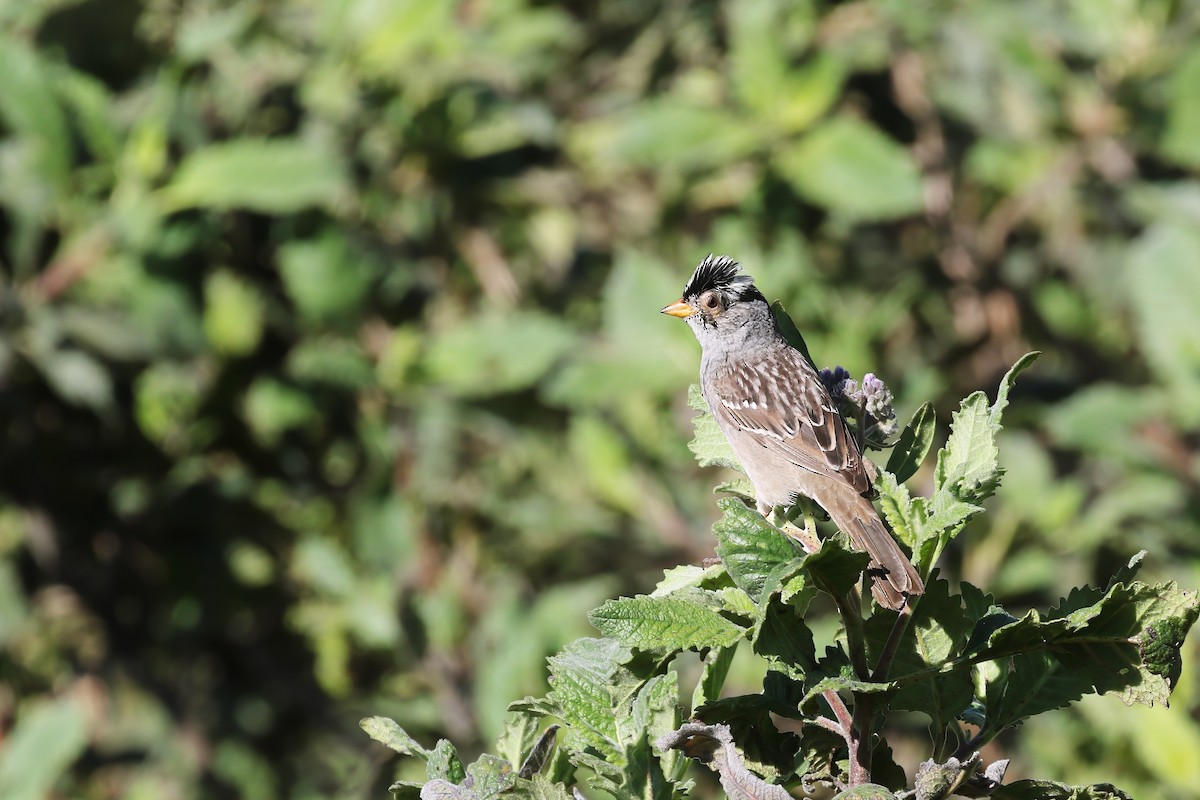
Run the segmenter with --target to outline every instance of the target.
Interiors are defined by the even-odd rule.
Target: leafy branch
[[[1114,694],[1128,704],[1166,705],[1181,669],[1181,645],[1200,613],[1198,596],[1171,583],[1147,584],[1135,580],[1146,553],[1139,553],[1103,588],[1075,588],[1056,608],[1014,616],[984,591],[964,582],[956,592],[934,565],[998,486],[1003,476],[996,440],[1013,383],[1038,355],[1033,352],[1019,360],[1002,379],[993,403],[980,391],[962,401],[945,445],[937,455],[930,497],[913,497],[903,483],[925,462],[935,437],[933,409],[922,405],[899,436],[875,484],[883,514],[926,582],[926,590],[898,613],[873,605],[861,588],[868,557],[851,549],[840,531],[818,540],[807,512],[804,537],[788,535],[789,521],[763,519],[742,485],[717,502],[722,514],[713,529],[719,565],[675,567],[648,595],[607,601],[588,616],[604,638],[578,640],[550,659],[550,694],[517,702],[498,756],[485,756],[464,769],[447,741],[425,751],[389,720],[363,720],[369,734],[398,751],[427,761],[427,783],[393,785],[393,795],[484,800],[498,796],[563,797],[578,778],[620,800],[670,800],[687,794],[686,765],[693,758],[716,770],[729,797],[783,800],[792,786],[832,785],[839,796],[936,800],[958,792],[1011,800],[1030,797],[1117,798],[1125,795],[1106,785],[1071,787],[1044,781],[1003,782],[1006,762],[983,765],[978,748],[1029,717],[1068,705],[1087,694]],[[919,711],[929,717],[932,751],[910,788],[882,733],[889,713]],[[767,669],[760,694],[721,697],[730,662],[740,646],[763,660]],[[701,464],[738,465],[701,402],[693,403],[699,413],[692,448]],[[811,603],[820,592],[833,598],[840,629],[820,650],[808,619]],[[674,660],[685,650],[701,654],[704,666],[684,718]],[[800,734],[777,729],[771,715],[800,722]],[[545,720],[556,721],[538,737]]]

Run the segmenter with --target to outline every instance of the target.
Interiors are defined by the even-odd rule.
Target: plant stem
[[[864,693],[854,693],[854,707],[850,737],[849,768],[849,782],[852,787],[870,782],[872,751],[871,743],[873,731],[874,711],[872,698]]]
[[[871,674],[871,680],[879,682],[886,681],[891,665],[913,613],[913,607],[920,597],[910,597],[907,602],[900,610],[878,659],[874,670]]]

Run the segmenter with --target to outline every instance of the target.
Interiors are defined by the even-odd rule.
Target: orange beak
[[[698,312],[695,308],[681,299],[661,309],[661,313],[680,318],[686,318]]]

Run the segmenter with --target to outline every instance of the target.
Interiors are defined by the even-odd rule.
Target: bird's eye
[[[717,310],[720,306],[720,301],[714,293],[708,293],[701,298],[702,305],[709,310]]]

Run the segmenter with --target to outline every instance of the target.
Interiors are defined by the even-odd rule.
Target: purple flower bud
[[[857,390],[857,385],[850,377],[850,373],[841,366],[837,366],[832,370],[824,368],[819,371],[819,376],[833,400],[840,401],[846,398],[849,392]]]
[[[862,405],[867,414],[875,420],[877,427],[882,434],[888,435],[895,430],[895,412],[893,404],[894,400],[892,393],[880,379],[872,373],[868,373],[863,377],[862,400]]]

